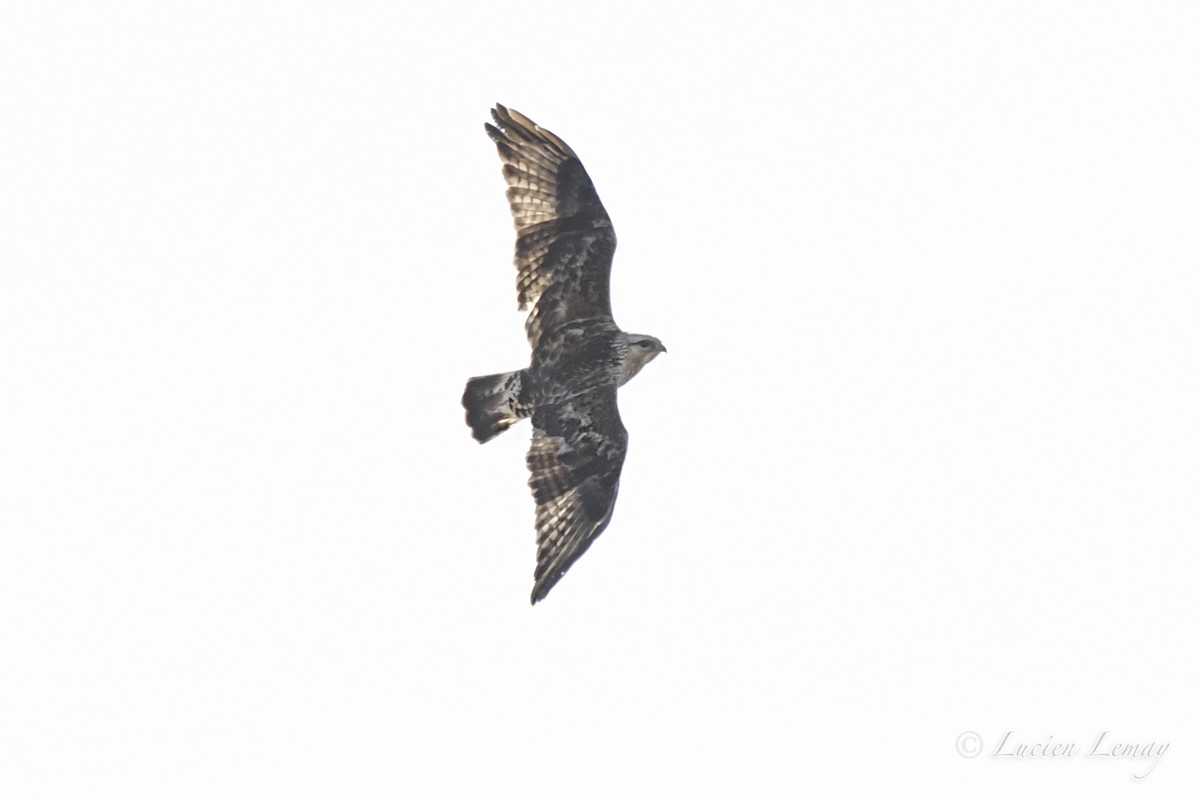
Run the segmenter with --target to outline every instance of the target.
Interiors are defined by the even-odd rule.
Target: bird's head
[[[621,384],[626,383],[659,354],[667,352],[661,341],[652,336],[626,333],[626,353],[622,368]]]

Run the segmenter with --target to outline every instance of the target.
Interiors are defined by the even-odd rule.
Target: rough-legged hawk
[[[462,399],[467,421],[476,440],[485,443],[525,417],[532,417],[533,437],[527,460],[529,483],[536,502],[537,559],[531,603],[540,602],[606,527],[612,515],[628,438],[617,408],[617,390],[665,348],[655,337],[622,332],[613,320],[609,295],[610,273],[616,242],[613,226],[581,162],[564,141],[517,112],[497,104],[485,129],[499,151],[517,235],[515,253],[519,310],[533,306],[524,325],[532,351],[529,368],[469,379]]]

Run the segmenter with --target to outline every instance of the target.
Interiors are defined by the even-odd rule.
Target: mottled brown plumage
[[[519,309],[531,308],[525,326],[532,353],[528,369],[470,379],[462,399],[474,437],[484,443],[524,417],[532,416],[534,433],[527,460],[535,503],[538,555],[532,603],[541,600],[606,527],[612,516],[628,439],[617,408],[617,389],[664,349],[656,338],[622,332],[613,320],[610,305],[609,280],[616,239],[610,219],[577,155],[558,137],[518,113],[497,105],[486,128],[500,155],[517,237],[515,255]]]

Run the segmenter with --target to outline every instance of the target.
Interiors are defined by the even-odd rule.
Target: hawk
[[[537,561],[530,603],[537,604],[547,594],[608,525],[613,511],[628,440],[618,409],[616,391],[666,348],[656,337],[623,332],[614,321],[610,304],[610,274],[616,243],[614,228],[581,161],[562,139],[517,112],[498,104],[491,112],[493,123],[484,128],[497,147],[508,188],[506,193],[517,233],[515,256],[518,310],[531,309],[524,325],[531,350],[530,365],[525,369],[472,378],[467,382],[462,401],[473,437],[483,444],[526,417],[532,417],[533,434],[526,460],[536,507]]]

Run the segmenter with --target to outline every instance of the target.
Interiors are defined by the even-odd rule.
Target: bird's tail
[[[487,442],[533,412],[529,402],[528,369],[471,378],[466,385],[462,400],[466,413],[466,420],[472,431],[472,435],[481,443]]]

